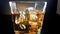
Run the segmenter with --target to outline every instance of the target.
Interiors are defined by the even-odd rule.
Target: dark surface
[[[47,4],[47,8],[46,8],[46,14],[45,14],[44,23],[41,34],[53,34],[56,33],[56,31],[57,29],[56,29],[57,28],[56,26],[57,26],[56,21],[58,20],[56,17],[58,17],[58,16],[56,16],[56,9],[57,9],[57,0],[48,0],[47,2],[49,3]],[[56,20],[57,19],[57,20]],[[56,24],[56,25],[55,24]]]
[[[14,32],[13,31],[13,27],[11,19],[11,15],[0,15],[0,34],[2,33],[3,34],[13,34]]]
[[[14,34],[14,32],[13,32],[13,25],[12,26],[11,15],[6,15],[2,13],[7,13],[8,12],[10,13],[9,3],[8,4],[9,0],[5,0],[4,2],[3,0],[0,0],[0,34]],[[47,5],[46,14],[45,14],[45,18],[44,18],[44,25],[43,25],[42,33],[41,34],[53,34],[52,32],[56,30],[53,30],[53,27],[55,26],[54,23],[57,21],[55,20],[56,18],[55,18],[56,7],[57,7],[57,0],[48,0],[48,5]],[[59,19],[59,15],[57,15],[57,18]],[[55,34],[56,32],[54,32]],[[58,21],[59,22],[59,21]],[[54,25],[54,26],[53,26]]]

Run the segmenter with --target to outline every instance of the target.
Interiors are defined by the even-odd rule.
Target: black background
[[[57,23],[54,23],[57,22],[56,19],[58,20],[59,19],[59,15],[56,14],[56,9],[57,9],[57,0],[46,0],[49,3],[47,4],[47,8],[46,8],[46,14],[45,14],[44,23],[41,34],[53,34],[56,33],[56,30],[58,30],[56,29],[57,27],[56,25]],[[10,12],[10,7],[9,7],[9,3],[8,3],[10,0],[0,0],[0,32],[1,34],[14,34],[14,32],[13,32],[13,25],[12,25],[11,15],[5,15],[5,13],[7,13]],[[27,0],[24,0],[24,1],[27,1]],[[41,1],[41,0],[38,0]],[[31,1],[31,0],[30,0]],[[35,1],[35,0],[34,0]],[[36,0],[37,1],[37,0]],[[43,1],[43,0],[42,0]],[[45,0],[44,0],[45,1]],[[57,17],[56,17],[57,16]],[[59,21],[58,21],[59,22]],[[54,31],[54,32],[53,32]]]

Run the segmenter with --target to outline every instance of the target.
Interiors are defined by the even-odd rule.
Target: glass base
[[[27,33],[23,32],[23,33],[19,31],[15,31],[14,30],[15,34],[36,34],[38,33],[29,31],[29,33]]]

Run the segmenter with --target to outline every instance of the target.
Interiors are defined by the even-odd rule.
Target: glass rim
[[[37,3],[35,2],[39,3],[43,2],[41,3],[46,2],[48,1],[8,1],[11,2],[15,2],[26,3]]]

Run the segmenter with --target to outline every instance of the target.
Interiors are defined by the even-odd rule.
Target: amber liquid
[[[44,13],[41,12],[39,11],[37,12],[36,16],[35,14],[27,14],[25,15],[25,19],[22,18],[20,19],[20,14],[12,14],[12,21],[13,21],[14,30],[15,34],[36,34],[38,32],[38,29],[40,29],[42,27],[42,24],[43,24]],[[23,24],[25,26],[25,30],[23,26],[20,27],[20,25],[22,25]],[[33,19],[35,17],[37,16],[37,18]],[[23,27],[22,29],[21,27]],[[35,15],[35,16],[34,15]],[[32,18],[33,17],[33,18]]]
[[[17,34],[19,31],[19,34],[23,34],[21,33],[25,34],[23,33],[29,33],[29,28],[30,26],[27,20],[23,19],[23,17],[21,18],[20,14],[12,14],[12,18],[14,30],[15,34]],[[23,27],[24,26],[26,27]]]

